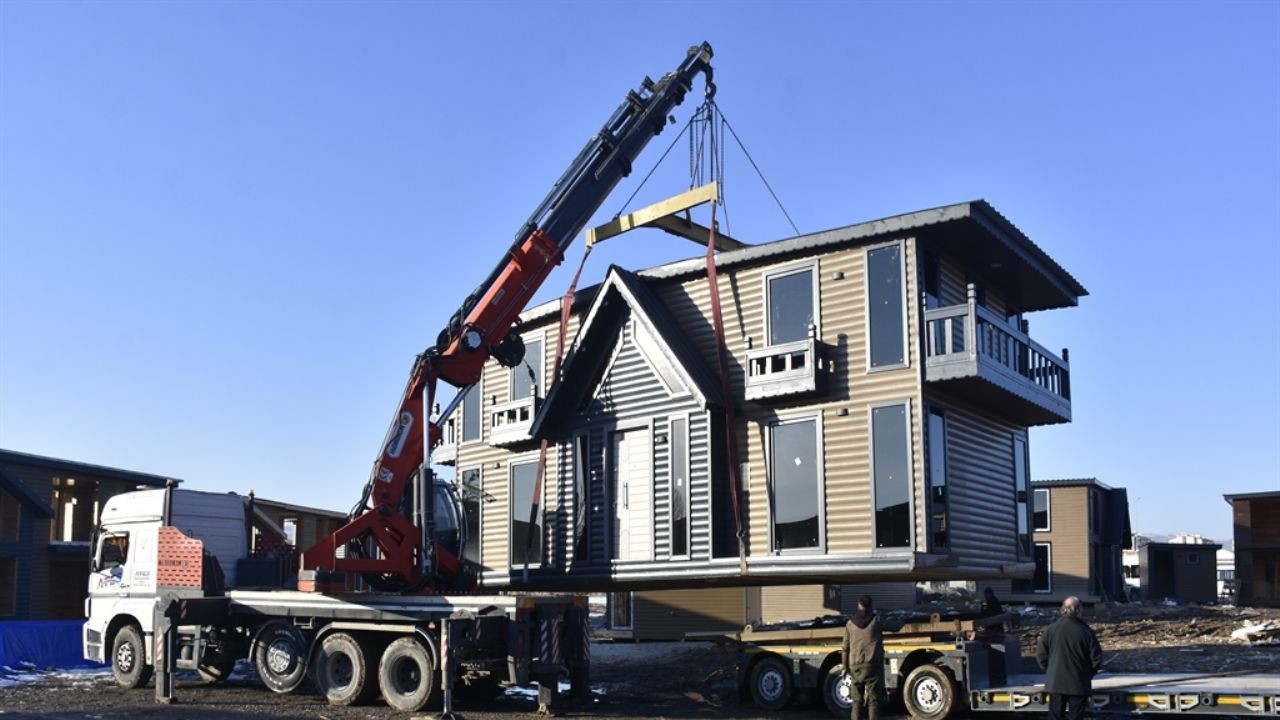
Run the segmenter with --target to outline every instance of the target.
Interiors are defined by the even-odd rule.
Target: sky
[[[1194,532],[1228,540],[1232,521],[1222,494],[1280,488],[1280,2],[478,3],[0,2],[0,447],[176,477],[196,489],[254,491],[265,497],[344,510],[357,501],[413,362],[465,296],[499,260],[517,230],[580,148],[643,76],[660,77],[703,39],[713,45],[718,104],[802,233],[978,198],[992,203],[1090,290],[1078,307],[1029,315],[1032,336],[1045,347],[1071,350],[1073,422],[1031,431],[1033,478],[1092,477],[1129,490],[1134,529],[1152,533]],[[726,152],[725,193],[730,233],[750,243],[794,234],[740,151]],[[635,269],[699,254],[693,244],[654,232],[608,242],[591,254],[583,284],[600,280],[609,264]],[[676,194],[688,186],[687,148],[680,144],[629,208]],[[653,142],[596,217],[612,218],[675,135],[669,130]],[[563,294],[570,272],[562,266],[544,285],[540,300]],[[674,114],[682,125],[700,99],[696,91]]]

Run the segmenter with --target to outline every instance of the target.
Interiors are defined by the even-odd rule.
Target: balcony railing
[[[493,405],[490,410],[490,446],[507,446],[517,444],[531,440],[530,431],[535,416],[541,403],[541,398],[532,396]]]
[[[433,449],[431,458],[433,463],[441,465],[455,465],[458,451],[457,419],[455,415],[447,419],[442,426],[442,439],[440,444]]]
[[[1070,421],[1070,375],[1067,350],[1060,358],[1032,340],[1027,334],[978,304],[974,286],[970,285],[966,304],[926,310],[924,314],[926,345],[926,380],[936,382],[979,378],[1015,396],[1021,404],[1029,403],[1037,409],[1021,415],[1030,425]]]
[[[748,349],[746,361],[745,398],[749,400],[759,400],[778,397],[792,397],[819,393],[825,391],[824,359],[822,355],[823,345],[816,340],[811,331],[807,339],[755,349]]]

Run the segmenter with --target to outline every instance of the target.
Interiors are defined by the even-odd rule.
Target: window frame
[[[692,413],[683,413],[669,416],[667,420],[668,472],[668,522],[669,526],[668,545],[668,558],[674,560],[689,560],[692,556],[692,470],[691,445]],[[676,445],[673,439],[672,424],[677,421],[682,421],[684,425],[684,476],[686,485],[684,495],[685,553],[677,554],[674,549],[676,523],[675,518],[675,472],[674,449]]]
[[[1014,534],[1017,547],[1016,556],[1019,560],[1034,559],[1034,532],[1032,528],[1034,522],[1031,493],[1032,489],[1028,438],[1020,436],[1016,432],[1011,435],[1011,465],[1013,469],[1013,491],[1012,495],[1014,522]],[[1022,461],[1025,478],[1027,498],[1019,502],[1018,494],[1020,490],[1017,470],[1019,458],[1018,448],[1020,442],[1022,446]],[[1023,545],[1023,533],[1018,530],[1019,504],[1024,504],[1021,515],[1026,525],[1026,536],[1029,546]]]
[[[475,557],[473,561],[478,566],[483,566],[484,487],[485,479],[482,464],[468,467],[458,467],[457,472],[456,483],[459,503],[467,526],[468,535],[467,539],[468,545],[473,539],[475,544]],[[470,519],[466,517],[466,497],[464,489],[466,487],[463,478],[464,474],[472,471],[476,473],[478,478],[477,489],[478,494],[477,501],[476,528],[470,528]],[[466,548],[464,544],[462,560],[466,559]]]
[[[1032,487],[1031,512],[1031,529],[1033,534],[1039,532],[1052,532],[1052,494],[1048,488],[1036,488]],[[1036,522],[1035,498],[1037,493],[1044,493],[1045,499],[1045,518],[1046,522],[1044,527],[1040,527]]]
[[[867,407],[867,427],[870,488],[870,518],[872,555],[900,555],[914,553],[917,547],[917,533],[916,523],[917,517],[915,472],[914,459],[913,414],[911,397],[870,403]],[[909,533],[909,541],[906,546],[890,548],[876,548],[877,521],[875,516],[876,510],[874,419],[874,409],[899,406],[905,406],[905,421],[907,444],[907,467],[909,487],[908,497],[909,517],[908,529]]]
[[[514,396],[515,388],[515,380],[518,371],[522,371],[528,359],[527,351],[531,343],[536,342],[540,343],[542,350],[539,357],[540,368],[538,373],[543,383],[542,387],[533,389],[531,396],[536,399],[546,397],[547,389],[546,369],[547,371],[546,355],[547,351],[546,342],[547,331],[543,329],[520,335],[526,349],[526,357],[520,364],[512,368],[507,368],[507,401],[513,402],[518,399]]]
[[[592,484],[592,468],[591,464],[592,434],[589,429],[581,429],[570,436],[570,455],[572,462],[572,476],[574,503],[573,510],[574,524],[570,530],[573,540],[565,545],[572,549],[572,560],[570,564],[581,562],[585,563],[590,562],[592,510],[591,506]],[[577,524],[580,518],[583,524],[581,535],[577,531]],[[580,476],[583,491],[580,494],[578,486]]]
[[[508,531],[507,564],[509,568],[523,568],[525,564],[515,562],[514,553],[516,545],[513,541],[514,523],[515,517],[512,513],[514,509],[513,501],[514,497],[515,471],[517,466],[534,465],[536,487],[536,470],[538,459],[538,453],[528,453],[510,457],[507,462],[507,498],[508,510],[507,515]],[[528,562],[530,569],[539,569],[547,566],[547,551],[546,500],[547,483],[544,475],[542,494],[538,501],[538,524],[540,528],[540,542],[538,563]]]
[[[1197,566],[1201,564],[1200,553],[1198,550],[1189,550],[1185,552],[1185,565],[1190,566]]]
[[[766,502],[768,513],[768,554],[773,555],[804,555],[825,554],[827,548],[825,482],[824,414],[819,410],[776,417],[766,425],[766,440],[764,445]],[[818,515],[818,545],[809,547],[782,549],[775,548],[775,514],[776,508],[773,466],[774,458],[774,432],[777,427],[784,425],[798,424],[804,422],[813,422],[815,435],[815,461],[817,491],[816,500]]]
[[[951,550],[950,533],[951,528],[950,517],[951,501],[949,467],[947,412],[944,407],[937,405],[927,405],[925,432],[925,462],[926,466],[925,483],[928,488],[927,499],[928,515],[927,522],[927,546],[930,551],[937,549]],[[932,474],[934,458],[932,452],[932,418],[936,414],[942,421],[942,465],[944,496],[944,522],[946,537],[946,545],[935,545],[933,522],[934,516],[933,481]],[[872,477],[874,486],[874,473]]]
[[[468,395],[459,402],[458,411],[461,415],[460,427],[458,431],[457,442],[459,447],[470,444],[482,443],[484,439],[484,371],[477,382],[465,390]],[[477,434],[475,438],[467,439],[466,434],[467,410],[466,406],[468,397],[472,393],[476,393],[477,413]]]
[[[811,299],[813,315],[814,338],[822,338],[821,312],[819,287],[821,275],[820,258],[811,258],[805,260],[784,264],[769,268],[762,273],[762,311],[764,327],[761,347],[775,347],[771,341],[770,282],[775,279],[805,272],[812,274],[811,291]]]
[[[1033,542],[1032,549],[1032,560],[1034,563],[1036,550],[1040,547],[1046,548],[1046,575],[1047,585],[1043,590],[1036,586],[1034,572],[1030,581],[1032,594],[1053,594],[1053,556],[1052,547],[1053,543],[1048,541]]]
[[[909,338],[908,299],[910,295],[907,279],[907,270],[906,243],[903,238],[863,247],[863,308],[866,328],[864,342],[865,367],[867,374],[911,368],[911,343]],[[870,288],[870,254],[874,251],[894,246],[898,246],[900,255],[900,281],[902,290],[901,337],[903,352],[903,362],[896,364],[872,367],[871,295]]]

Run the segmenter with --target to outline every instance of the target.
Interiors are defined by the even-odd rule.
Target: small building
[[[83,617],[89,572],[90,542],[101,507],[112,496],[137,489],[164,487],[173,478],[0,449],[0,619],[70,619]]]
[[[1166,600],[1190,603],[1216,602],[1217,598],[1217,577],[1216,554],[1222,545],[1216,543],[1200,542],[1151,542],[1139,548],[1140,600],[1154,602]]]
[[[1237,594],[1237,603],[1243,605],[1280,606],[1280,491],[1228,495],[1223,496],[1232,507],[1234,531],[1234,578]]]
[[[1127,599],[1123,552],[1131,546],[1131,532],[1126,489],[1110,487],[1093,478],[1038,480],[1032,482],[1032,526],[1036,569],[1032,578],[992,584],[1001,599],[1015,602],[1056,603],[1073,595],[1088,603]]]

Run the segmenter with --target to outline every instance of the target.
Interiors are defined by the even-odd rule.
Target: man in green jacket
[[[878,615],[872,610],[872,598],[866,594],[858,598],[858,610],[846,624],[844,639],[842,645],[842,659],[845,670],[851,680],[851,720],[862,720],[862,705],[867,704],[867,720],[879,720],[881,704],[884,700],[884,652],[881,626]]]

